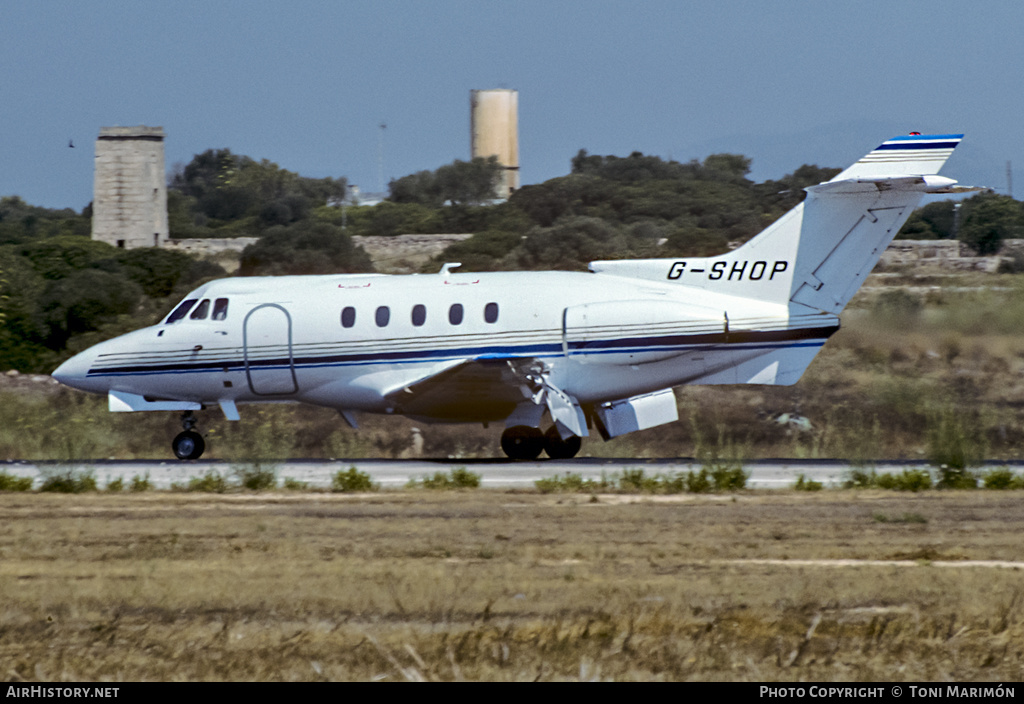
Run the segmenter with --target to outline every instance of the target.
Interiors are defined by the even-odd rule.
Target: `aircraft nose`
[[[87,351],[78,354],[66,361],[53,371],[51,376],[61,383],[71,387],[89,391],[93,391],[92,386],[86,383],[88,373],[94,354]]]

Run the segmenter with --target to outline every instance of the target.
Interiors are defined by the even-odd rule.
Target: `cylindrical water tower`
[[[496,156],[503,169],[503,178],[497,189],[496,195],[501,198],[506,198],[520,186],[517,118],[518,108],[518,91],[509,89],[471,90],[471,158]]]

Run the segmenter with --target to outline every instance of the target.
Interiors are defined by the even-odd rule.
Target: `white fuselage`
[[[583,404],[612,401],[688,383],[793,383],[839,321],[832,315],[791,315],[789,307],[703,291],[675,284],[594,273],[548,272],[447,273],[406,276],[355,275],[241,278],[214,281],[189,294],[187,301],[227,301],[224,319],[182,317],[99,344],[66,363],[56,374],[67,384],[98,393],[121,392],[156,401],[166,400],[204,404],[298,401],[347,410],[403,414],[400,389],[468,360],[541,361],[550,382]],[[420,405],[414,415],[434,420],[483,421],[502,420],[529,392],[513,387],[491,399],[472,397],[480,391],[470,386],[432,405]],[[791,380],[784,378],[789,358],[796,360]],[[773,376],[756,379],[759,369]],[[743,364],[755,360],[753,373]]]

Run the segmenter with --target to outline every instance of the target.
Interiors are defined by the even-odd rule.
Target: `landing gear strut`
[[[180,418],[184,431],[178,434],[172,442],[172,448],[176,457],[181,460],[191,460],[198,459],[203,453],[205,449],[205,443],[201,435],[193,430],[196,420],[192,411],[185,411]]]

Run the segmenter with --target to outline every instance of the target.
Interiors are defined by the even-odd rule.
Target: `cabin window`
[[[426,317],[426,310],[425,305],[418,304],[413,307],[411,316],[412,324],[418,327],[424,325]]]
[[[193,311],[190,316],[190,319],[195,320],[201,320],[206,319],[210,308],[210,299],[203,299],[200,303]]]
[[[456,303],[451,306],[449,310],[449,315],[448,315],[450,324],[455,325],[460,325],[463,319],[464,312],[463,307],[461,304]]]
[[[492,324],[498,320],[499,310],[499,305],[495,302],[491,302],[486,305],[484,311],[484,318],[487,323]]]
[[[164,324],[171,324],[185,317],[188,313],[190,309],[194,306],[198,299],[187,299],[178,306],[170,315]]]
[[[386,306],[382,306],[377,308],[375,315],[375,322],[378,327],[384,327],[388,325],[390,318],[390,309]]]
[[[217,298],[214,304],[212,320],[217,321],[221,321],[226,319],[228,306],[228,298]]]
[[[354,326],[356,318],[356,311],[354,307],[348,306],[343,309],[341,313],[341,325],[346,328],[350,328]]]

